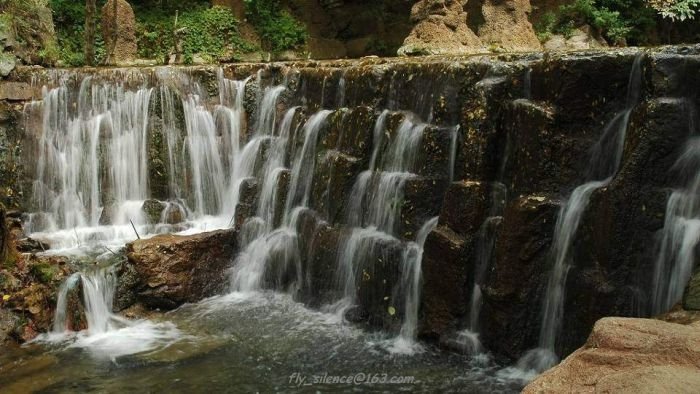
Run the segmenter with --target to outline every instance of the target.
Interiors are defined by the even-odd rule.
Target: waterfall
[[[68,294],[79,282],[81,274],[77,273],[68,277],[60,286],[57,297],[57,304],[53,324],[53,332],[58,333],[65,332],[68,328],[67,320]]]
[[[394,346],[395,353],[399,349],[411,349],[416,337],[416,333],[420,300],[422,264],[423,249],[427,238],[430,232],[434,230],[438,223],[438,217],[434,217],[427,221],[421,228],[417,234],[416,240],[408,245],[404,251],[402,259],[402,275],[400,284],[406,295],[404,311],[405,315],[398,339]]]
[[[93,268],[72,275],[60,286],[53,327],[53,333],[63,333],[68,329],[66,321],[68,315],[67,306],[67,293],[77,285],[81,286],[85,316],[87,321],[87,329],[90,335],[99,334],[129,326],[129,321],[113,313],[112,308],[116,285],[116,276],[114,272],[114,266]]]
[[[251,241],[244,246],[244,250],[235,258],[231,276],[231,290],[246,292],[262,289],[264,279],[272,262],[278,265],[276,282],[282,282],[281,278],[292,268],[296,271],[297,276],[301,275],[299,252],[297,242],[297,223],[302,212],[308,205],[319,133],[326,124],[326,120],[332,111],[322,110],[310,117],[303,128],[304,142],[293,162],[290,185],[284,210],[282,227],[273,230],[274,226],[270,222],[273,218],[271,208],[275,202],[272,197],[276,192],[277,183],[266,186],[265,196],[261,196],[261,208],[258,212],[268,217],[268,222],[258,225],[264,218],[247,222],[243,231],[250,232],[247,237]],[[275,171],[279,172],[283,170],[285,148],[288,140],[295,108],[286,113],[280,128],[280,136],[276,138],[280,145],[271,151],[266,167],[270,174]],[[301,285],[301,281],[297,278],[297,285]],[[271,121],[268,126],[275,127]]]
[[[492,187],[489,214],[480,227],[477,237],[474,271],[474,276],[470,301],[468,326],[457,334],[457,342],[470,353],[477,353],[483,350],[479,337],[481,308],[483,304],[482,290],[494,251],[496,238],[496,230],[502,219],[507,193],[506,186],[500,182],[493,182]]]
[[[348,203],[349,207],[346,220],[347,224],[353,227],[349,237],[344,241],[338,260],[336,279],[343,291],[343,298],[328,308],[341,317],[355,302],[356,271],[363,260],[371,256],[380,243],[396,240],[395,224],[400,212],[400,206],[398,202],[402,200],[405,181],[414,175],[408,171],[413,169],[416,151],[426,124],[416,124],[409,115],[401,124],[393,140],[389,142],[386,156],[379,159],[389,111],[383,111],[375,123],[373,134],[373,149],[368,169],[359,174],[353,186]]]
[[[201,104],[199,97],[192,95],[183,101],[187,136],[187,145],[193,181],[193,188],[195,200],[195,211],[197,215],[216,214],[223,205],[226,181],[225,179],[222,158],[219,152],[219,144],[216,137],[216,129],[213,114]]]
[[[664,226],[661,232],[660,249],[655,263],[653,281],[652,314],[659,314],[667,311],[682,298],[685,287],[693,271],[696,261],[696,248],[700,239],[700,139],[697,135],[696,113],[691,103],[687,103],[689,110],[689,130],[691,137],[686,144],[685,149],[675,164],[674,169],[679,172],[684,180],[684,186],[673,191],[667,203]]]
[[[560,331],[562,318],[564,314],[565,288],[568,272],[572,264],[570,252],[581,220],[593,192],[608,185],[618,170],[622,157],[626,132],[630,115],[638,101],[641,93],[641,55],[636,55],[629,76],[625,109],[620,112],[606,125],[601,136],[594,146],[592,157],[587,170],[588,181],[574,189],[571,195],[559,211],[551,252],[553,259],[553,265],[550,272],[543,304],[542,322],[539,338],[539,347],[529,351],[518,361],[518,370],[542,372],[558,362],[556,351],[556,341]]]
[[[65,345],[71,348],[83,348],[93,355],[115,360],[118,356],[147,352],[157,348],[165,347],[183,338],[183,334],[170,322],[157,323],[146,320],[130,320],[113,313],[112,307],[116,288],[116,265],[110,266],[92,267],[72,275],[66,279],[59,289],[58,300],[51,333],[38,335],[35,342]],[[75,289],[79,285],[84,314],[88,329],[78,332],[69,331],[67,320],[69,315],[68,292]]]
[[[234,213],[241,180],[250,177],[259,151],[240,149],[246,114],[243,105],[247,79],[240,81],[226,79],[218,70],[219,97],[209,98],[200,85],[181,72],[167,73],[158,69],[152,73],[137,71],[123,74],[121,83],[102,75],[60,74],[53,83],[54,87],[44,87],[41,100],[27,104],[25,111],[29,116],[36,114],[42,117],[41,125],[30,124],[30,132],[36,135],[37,162],[32,167],[35,172],[31,201],[33,212],[26,222],[27,232],[50,243],[52,251],[69,253],[103,251],[103,243],[122,244],[136,238],[132,222],[141,236],[174,229],[170,225],[200,230],[225,227]],[[143,202],[153,198],[156,185],[164,209],[179,209],[183,215],[159,215],[163,219],[180,217],[186,223],[151,223]],[[284,88],[276,88],[264,99],[260,127],[275,123],[276,99]]]
[[[92,79],[87,78],[82,82],[77,100],[80,104],[76,110],[74,100],[68,86],[62,86],[49,90],[45,88],[42,102],[29,105],[43,108],[43,121],[39,145],[39,152],[33,191],[33,202],[39,210],[50,213],[52,220],[58,228],[70,229],[75,227],[96,226],[99,222],[103,204],[103,192],[112,200],[123,205],[131,201],[146,200],[148,193],[146,139],[148,119],[148,107],[152,89],[142,88],[134,92],[125,90],[122,85],[92,84]],[[125,217],[116,217],[117,224],[125,224]],[[109,166],[99,159],[105,155]]]

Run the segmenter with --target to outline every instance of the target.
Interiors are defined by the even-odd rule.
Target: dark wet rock
[[[247,219],[255,216],[257,210],[257,206],[259,187],[257,180],[255,178],[243,179],[239,186],[239,202],[236,207],[235,218],[236,228],[240,229]]]
[[[337,285],[337,263],[346,232],[340,229],[334,228],[322,221],[310,211],[305,211],[300,218],[298,225],[300,256],[302,260],[302,283],[299,297],[304,303],[316,307],[334,302],[343,296]]]
[[[440,214],[440,223],[449,227],[458,234],[467,235],[475,233],[479,228],[485,219],[489,208],[490,198],[490,186],[484,182],[472,181],[459,181],[451,184],[447,190]]]
[[[423,132],[418,159],[419,165],[415,172],[423,176],[447,179],[449,178],[450,166],[453,164],[450,159],[454,133],[459,132],[453,128],[448,128],[427,126]],[[457,141],[455,138],[454,142],[456,145]]]
[[[561,342],[565,353],[571,352],[581,345],[585,337],[597,320],[605,316],[638,316],[648,312],[647,292],[652,286],[651,277],[644,272],[655,272],[657,232],[663,227],[669,183],[669,174],[675,174],[673,167],[678,158],[679,150],[688,136],[688,112],[684,100],[670,99],[650,100],[638,107],[632,115],[623,155],[623,165],[616,177],[607,187],[598,190],[591,196],[589,205],[581,221],[576,242],[573,246],[574,265],[571,269],[567,286],[563,332]]]
[[[227,282],[220,279],[226,277],[225,271],[230,265],[237,250],[237,239],[235,230],[222,230],[189,236],[163,235],[136,241],[127,245],[126,250],[129,263],[133,265],[140,281],[137,292],[137,300],[152,308],[172,309],[186,302],[195,302],[224,290]]]
[[[66,296],[66,317],[65,326],[67,330],[77,332],[88,328],[87,318],[85,312],[85,308],[82,279],[81,279],[69,290]]]
[[[323,213],[324,217],[332,223],[337,223],[348,214],[345,209],[347,207],[346,198],[351,192],[357,176],[362,170],[363,164],[358,158],[351,156],[333,149],[325,152],[325,154],[315,166],[314,182],[312,186],[312,205],[319,212]]]
[[[403,299],[393,299],[394,286],[398,283],[401,273],[401,265],[404,248],[401,241],[378,238],[368,241],[368,247],[364,255],[360,257],[356,271],[357,299],[357,305],[361,309],[359,313],[368,315],[366,323],[369,327],[383,329],[389,331],[396,331],[402,320],[403,314]]]
[[[403,191],[403,200],[397,203],[401,204],[398,228],[398,232],[405,240],[415,240],[418,232],[425,223],[432,218],[438,215],[445,191],[447,187],[447,182],[442,179],[435,179],[424,177],[414,177],[406,180]]]
[[[696,271],[693,275],[689,281],[684,294],[683,301],[683,307],[688,310],[700,311],[700,270],[696,270]]]
[[[31,238],[22,238],[15,242],[17,250],[22,253],[32,253],[43,252],[50,249],[50,245],[42,241]]]
[[[589,143],[574,134],[576,130],[569,132],[555,125],[555,111],[546,104],[520,99],[510,103],[505,111],[504,122],[506,137],[504,172],[504,181],[513,193],[526,194],[551,190],[557,193],[561,186],[577,182],[583,167],[589,160]]]
[[[447,226],[440,225],[430,233],[425,242],[422,266],[423,274],[423,326],[420,333],[424,336],[436,339],[445,334],[456,329],[461,320],[468,312],[467,300],[469,296],[468,278],[473,268],[468,258],[472,252],[472,243],[470,239],[465,239]]]
[[[547,196],[526,196],[518,199],[507,207],[503,216],[503,222],[497,235],[493,265],[482,288],[484,304],[481,313],[483,329],[482,339],[486,346],[499,354],[504,354],[514,358],[519,357],[524,350],[535,347],[538,338],[541,297],[547,282],[547,273],[550,267],[549,251],[560,205]]]

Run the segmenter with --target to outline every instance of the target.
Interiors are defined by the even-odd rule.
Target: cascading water
[[[35,341],[50,343],[70,343],[69,347],[86,348],[93,354],[114,359],[119,356],[143,352],[170,344],[180,340],[182,336],[179,330],[171,323],[155,323],[145,320],[129,320],[113,313],[112,307],[117,283],[114,270],[115,266],[93,267],[72,275],[60,286],[52,332],[38,337]],[[74,333],[69,325],[68,294],[80,286],[81,301],[84,308],[84,314],[87,325],[86,330]]]
[[[427,238],[430,232],[434,230],[438,223],[438,217],[434,217],[425,223],[421,228],[417,234],[416,241],[409,243],[404,251],[402,258],[402,275],[400,285],[405,294],[404,318],[399,335],[389,349],[392,353],[404,353],[411,354],[420,349],[415,342],[419,308],[420,302],[421,280],[423,249]]]
[[[73,78],[56,77],[55,88],[44,88],[42,100],[28,104],[25,111],[29,114],[40,114],[43,121],[36,132],[38,157],[32,196],[34,211],[26,220],[26,230],[36,238],[46,240],[55,252],[69,253],[76,248],[83,251],[102,250],[104,244],[120,245],[141,235],[181,230],[190,226],[190,232],[226,227],[235,210],[241,180],[250,176],[258,152],[239,151],[245,115],[243,104],[246,81],[235,81],[224,78],[222,70],[218,75],[219,88],[218,103],[205,96],[201,87],[184,76],[156,69],[152,74],[130,73],[124,75],[125,82],[116,82],[99,74],[83,77],[76,91]],[[152,223],[144,202],[152,197],[155,180],[151,166],[162,159],[166,171],[163,190],[167,198],[162,202],[161,223]],[[264,113],[261,124],[274,123],[274,116]],[[178,217],[188,223],[171,223]],[[159,149],[163,151],[163,159],[152,156],[160,154]]]
[[[544,299],[542,321],[539,338],[539,347],[529,351],[518,360],[517,369],[525,372],[528,377],[532,377],[556,364],[558,360],[556,353],[556,341],[560,331],[561,323],[564,312],[565,288],[568,272],[572,263],[570,253],[581,219],[593,192],[608,185],[618,170],[622,159],[625,137],[630,115],[639,100],[641,92],[641,68],[642,56],[638,55],[634,60],[629,76],[625,109],[620,112],[606,125],[600,138],[595,145],[587,173],[587,182],[575,188],[570,197],[560,210],[555,228],[553,244],[551,252],[553,261]]]
[[[482,287],[485,281],[488,270],[492,257],[496,240],[496,231],[498,224],[502,221],[502,217],[507,192],[505,185],[499,182],[492,183],[491,201],[489,213],[479,229],[476,248],[476,257],[474,269],[474,275],[469,312],[469,318],[467,328],[458,333],[458,337],[456,340],[467,353],[474,354],[482,352],[483,348],[479,339],[481,310],[483,301],[482,292]]]
[[[295,267],[297,275],[301,275],[296,229],[299,216],[304,208],[308,205],[319,131],[324,127],[331,111],[323,110],[310,117],[303,128],[304,142],[294,161],[291,172],[291,179],[283,215],[283,225],[279,228],[272,230],[271,222],[274,218],[271,207],[274,203],[273,197],[277,192],[277,184],[266,186],[265,195],[261,196],[261,205],[258,213],[268,218],[268,222],[258,227],[259,221],[265,218],[256,218],[246,223],[244,231],[253,233],[249,237],[251,241],[245,247],[244,251],[236,258],[232,271],[232,290],[246,292],[260,290],[271,261],[281,265],[280,276],[287,272],[287,267]],[[284,161],[285,146],[289,140],[289,133],[295,109],[287,113],[281,125],[280,135],[275,137],[280,145],[273,149],[266,168],[271,172],[285,170],[281,165]],[[271,101],[268,105],[275,107],[277,101]],[[274,128],[274,121],[268,124]],[[299,279],[297,285],[301,285]]]
[[[664,227],[661,232],[661,241],[659,253],[655,262],[652,307],[652,315],[666,312],[676,303],[680,300],[696,263],[696,248],[700,239],[700,138],[697,134],[697,116],[691,103],[686,102],[686,106],[689,110],[689,132],[691,136],[686,144],[685,149],[677,161],[674,167],[684,181],[684,186],[673,191],[667,203]]]
[[[379,158],[383,142],[387,116],[391,113],[385,110],[376,120],[373,134],[374,144],[368,169],[358,175],[350,195],[347,224],[353,227],[349,237],[345,241],[338,259],[337,281],[343,291],[343,298],[329,308],[341,317],[355,302],[355,290],[358,267],[362,261],[370,256],[380,242],[396,241],[396,233],[395,222],[400,212],[398,202],[402,200],[404,182],[414,175],[410,172],[413,168],[417,148],[426,124],[417,124],[407,116],[400,126],[393,141],[389,142],[386,156]]]

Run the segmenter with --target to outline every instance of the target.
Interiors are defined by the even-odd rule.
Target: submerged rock
[[[603,318],[596,323],[586,344],[571,355],[558,366],[544,373],[524,389],[524,393],[589,392],[618,392],[641,393],[669,392],[680,393],[695,393],[700,385],[700,323],[684,325],[648,319],[616,318]]]
[[[226,270],[230,265],[237,251],[237,232],[233,230],[222,230],[190,236],[164,235],[136,241],[126,245],[127,260],[137,272],[139,282],[134,290],[137,300],[152,308],[172,309],[186,302],[195,302],[223,290],[226,286]]]

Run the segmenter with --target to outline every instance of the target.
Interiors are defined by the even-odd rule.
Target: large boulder
[[[139,280],[134,289],[137,300],[152,308],[174,308],[186,302],[195,302],[225,289],[227,281],[221,279],[227,277],[225,272],[233,260],[237,251],[237,233],[233,230],[221,230],[191,236],[163,235],[136,241],[127,245],[126,249],[128,260],[135,270]]]
[[[127,63],[136,59],[137,53],[137,44],[135,32],[136,25],[135,16],[132,8],[126,0],[108,0],[102,8],[102,23],[103,35],[107,52],[106,64],[120,64]]]
[[[524,389],[524,393],[543,393],[574,392],[580,393],[609,392],[642,393],[672,392],[677,393],[695,393],[700,385],[700,323],[696,322],[688,326],[648,319],[616,318],[603,318],[596,323],[586,344],[571,355],[558,366],[544,373]]]
[[[484,22],[478,29],[479,38],[486,44],[496,49],[512,52],[517,51],[534,51],[541,50],[541,45],[528,18],[531,11],[530,0],[484,0],[481,10]]]
[[[411,11],[411,21],[416,24],[398,52],[400,56],[469,53],[476,53],[484,51],[482,43],[476,35],[467,25],[467,13],[463,10],[467,0],[421,0],[414,5]]]

